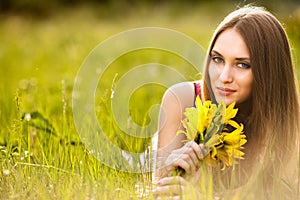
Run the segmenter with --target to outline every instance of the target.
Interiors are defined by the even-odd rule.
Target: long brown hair
[[[299,101],[297,84],[292,61],[290,47],[286,32],[279,21],[270,13],[263,8],[251,6],[246,6],[235,11],[228,15],[218,26],[212,38],[208,51],[206,65],[204,71],[204,85],[203,83],[204,99],[214,100],[208,70],[210,62],[210,54],[217,38],[226,29],[233,28],[241,34],[249,50],[251,66],[253,75],[253,82],[251,100],[249,104],[251,111],[243,122],[247,128],[246,133],[249,143],[247,148],[251,150],[251,156],[257,156],[263,151],[262,146],[272,146],[272,152],[274,156],[282,162],[284,162],[291,157],[291,153],[297,146],[299,130]]]

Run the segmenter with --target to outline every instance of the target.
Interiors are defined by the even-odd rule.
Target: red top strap
[[[194,84],[195,92],[195,100],[197,96],[199,96],[201,100],[201,86],[199,82],[195,82]]]

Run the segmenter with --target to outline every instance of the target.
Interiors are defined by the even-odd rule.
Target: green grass
[[[135,193],[135,183],[147,185],[151,176],[149,173],[126,173],[106,166],[89,153],[82,142],[75,127],[72,112],[72,92],[74,80],[79,69],[85,58],[96,45],[113,35],[132,28],[148,26],[158,26],[177,30],[193,38],[206,48],[209,42],[209,38],[217,24],[228,11],[233,9],[234,5],[209,5],[204,4],[198,7],[170,8],[166,6],[152,8],[151,14],[146,7],[141,7],[137,10],[131,9],[126,13],[127,17],[123,17],[121,13],[101,13],[100,8],[95,8],[82,6],[75,9],[59,10],[50,16],[40,19],[30,16],[14,14],[4,15],[0,18],[0,160],[1,167],[0,176],[0,199],[139,199]],[[141,139],[130,136],[119,130],[112,118],[110,106],[111,101],[110,96],[114,78],[118,74],[115,81],[119,81],[122,76],[134,66],[153,61],[167,65],[171,65],[182,73],[188,81],[200,78],[191,71],[186,71],[187,64],[176,56],[152,50],[144,50],[125,55],[116,60],[105,74],[105,78],[99,82],[96,95],[96,110],[99,123],[104,124],[105,132],[112,142],[122,148],[134,152],[142,152],[148,145],[149,139]],[[149,123],[148,109],[154,104],[159,103],[166,88],[155,85],[147,85],[134,92],[128,106],[131,111],[133,120],[140,125]],[[291,18],[282,18],[285,23],[293,45],[296,64],[299,63],[299,33],[300,15],[298,6],[298,13],[294,12]],[[29,121],[22,120],[22,114],[38,112],[38,117]],[[108,156],[114,156],[112,152],[107,152]],[[220,9],[215,17],[215,9]]]

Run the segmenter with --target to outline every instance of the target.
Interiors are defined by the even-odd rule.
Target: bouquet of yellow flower
[[[219,161],[223,167],[223,168],[231,166],[237,163],[237,159],[243,159],[244,152],[240,151],[243,149],[243,145],[247,142],[245,134],[243,132],[244,124],[239,124],[233,120],[237,113],[238,109],[234,107],[235,103],[230,104],[227,108],[224,102],[220,102],[219,104],[214,104],[210,101],[205,101],[202,103],[199,96],[197,96],[195,106],[191,108],[187,108],[184,113],[186,118],[181,122],[185,130],[179,130],[176,134],[184,133],[186,136],[188,141],[194,140],[197,144],[203,143],[208,152],[204,159],[205,163],[211,166],[216,166]]]

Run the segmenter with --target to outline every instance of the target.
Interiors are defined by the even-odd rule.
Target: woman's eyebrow
[[[244,60],[249,61],[250,61],[250,58],[248,57],[239,57],[235,58],[235,60],[240,61],[246,61]],[[211,53],[212,55],[212,53],[217,55],[223,57],[222,54],[215,50],[212,50]]]
[[[212,50],[211,53],[218,54],[216,55],[222,56],[222,54],[215,50]]]
[[[246,57],[240,57],[242,58],[237,58],[234,60],[243,61],[250,61],[250,58]]]

